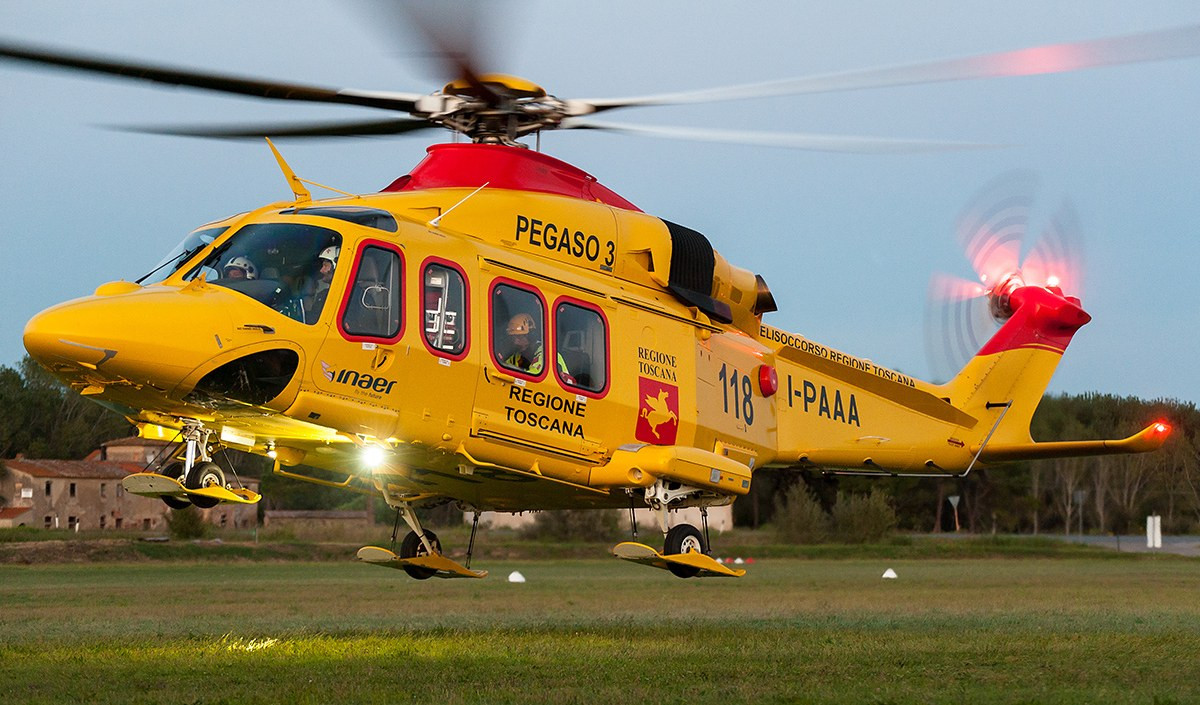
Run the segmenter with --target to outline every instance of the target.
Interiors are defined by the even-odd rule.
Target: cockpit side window
[[[246,225],[183,276],[186,281],[203,276],[207,282],[244,294],[285,315],[307,324],[316,323],[324,305],[340,253],[341,235],[334,230],[305,224],[275,223],[261,223]]]
[[[341,332],[346,339],[392,343],[401,337],[403,330],[402,303],[403,269],[403,259],[399,251],[389,244],[378,241],[367,241],[361,249],[342,308],[340,319]]]

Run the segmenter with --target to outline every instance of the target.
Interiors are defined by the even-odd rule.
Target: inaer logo
[[[367,373],[361,373],[351,369],[336,370],[326,362],[321,361],[322,373],[328,381],[338,384],[355,387],[362,390],[385,394],[390,394],[397,381],[374,376]]]
[[[639,377],[639,413],[635,433],[636,440],[657,445],[673,445],[676,441],[678,428],[679,398],[677,386],[645,377]]]

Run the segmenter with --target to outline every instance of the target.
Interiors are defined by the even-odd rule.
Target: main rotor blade
[[[420,94],[328,88],[195,71],[159,65],[137,63],[110,57],[64,52],[45,47],[14,43],[0,40],[0,58],[33,63],[41,66],[103,74],[138,80],[269,99],[347,104],[407,112],[411,113]]]
[[[725,130],[702,128],[655,126],[567,119],[559,127],[566,129],[592,129],[685,140],[789,148],[815,151],[874,154],[932,152],[1001,148],[1006,145],[907,139],[894,139],[816,134]]]
[[[717,88],[624,98],[573,101],[579,115],[622,107],[727,101],[777,96],[842,91],[975,79],[1064,73],[1108,66],[1194,57],[1200,55],[1200,24],[1183,27],[1098,39],[1038,46],[1018,50],[965,57]]]
[[[436,63],[432,74],[440,81],[452,81],[469,87],[470,93],[490,106],[500,105],[502,95],[482,80],[489,41],[497,37],[496,20],[500,14],[492,3],[482,3],[475,0],[378,0],[371,2],[361,0],[353,6],[363,13],[369,24],[389,43],[394,43],[398,36],[410,35],[429,50],[417,54]]]
[[[448,0],[436,2],[416,2],[398,3],[393,6],[400,12],[398,18],[417,28],[439,57],[447,74],[468,84],[475,96],[483,100],[491,107],[500,104],[501,96],[481,79],[481,67],[480,47],[482,39],[480,28],[482,10],[477,3]]]
[[[412,119],[399,118],[384,120],[348,122],[302,123],[267,125],[219,126],[198,125],[188,126],[114,126],[117,130],[153,134],[224,139],[260,139],[264,137],[279,138],[321,138],[402,134],[414,131],[440,127],[427,121]]]

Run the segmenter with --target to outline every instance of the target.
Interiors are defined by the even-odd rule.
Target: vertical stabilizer
[[[1029,427],[1032,416],[1066,348],[1079,328],[1092,318],[1082,308],[1077,298],[1064,296],[1058,287],[1018,286],[1003,294],[993,294],[993,311],[1008,319],[956,376],[942,387],[953,405],[980,418],[997,418],[997,410],[1007,406],[1003,422],[996,430],[993,441],[999,443],[1031,443]]]

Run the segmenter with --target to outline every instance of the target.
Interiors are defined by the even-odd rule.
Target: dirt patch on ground
[[[143,561],[148,559],[137,551],[132,541],[118,539],[102,540],[54,540],[6,543],[0,544],[0,563],[11,564],[80,563],[102,561]]]
[[[28,565],[103,562],[192,561],[238,562],[249,561],[353,561],[360,543],[314,542],[264,542],[260,543],[213,540],[145,540],[123,538],[119,539],[78,539],[0,542],[0,564]],[[475,557],[479,559],[503,560],[593,558],[607,555],[608,545],[506,542],[495,545],[477,546]],[[457,560],[465,560],[465,546],[451,547],[448,555]],[[387,547],[387,540],[376,544]]]

